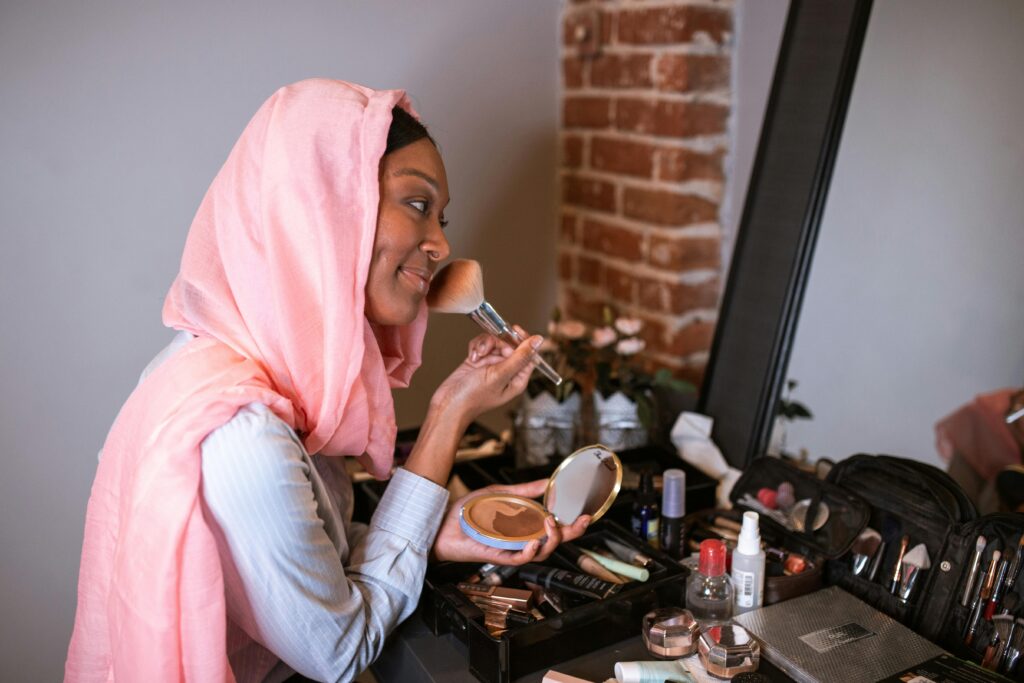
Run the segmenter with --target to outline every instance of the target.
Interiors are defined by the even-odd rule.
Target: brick
[[[627,305],[633,305],[636,299],[637,281],[633,274],[610,266],[605,266],[605,287],[609,296],[614,302]]]
[[[723,152],[719,151],[709,154],[676,148],[661,148],[655,153],[656,165],[656,177],[660,180],[679,182],[690,180],[707,180],[724,181],[723,160]]]
[[[616,212],[615,189],[611,182],[569,175],[564,178],[563,201],[569,204],[578,205],[609,212]]]
[[[728,58],[714,55],[675,54],[660,56],[655,65],[655,79],[657,89],[666,92],[687,92],[710,91],[726,88],[730,85],[730,63]]]
[[[582,238],[584,248],[592,252],[596,252],[622,259],[633,261],[640,261],[643,251],[643,235],[635,230],[615,226],[590,219],[584,219],[582,227]]]
[[[649,88],[653,86],[653,81],[651,73],[651,65],[652,57],[648,55],[624,55],[604,54],[595,58],[590,65],[590,85],[599,88]]]
[[[561,215],[560,234],[562,242],[568,244],[577,244],[577,216],[572,213],[564,213]]]
[[[617,37],[619,42],[629,44],[675,44],[708,39],[717,44],[722,44],[726,41],[732,26],[732,18],[729,10],[709,7],[693,6],[672,6],[658,8],[621,11],[617,18]]]
[[[674,272],[681,272],[700,269],[717,269],[721,264],[721,246],[719,238],[674,238],[651,235],[648,256],[648,262],[653,265]]]
[[[600,286],[603,281],[603,265],[598,259],[589,257],[584,255],[577,256],[577,265],[578,281],[582,284],[593,286]]]
[[[626,216],[654,224],[670,226],[679,226],[716,220],[718,212],[718,205],[700,197],[665,191],[634,188],[626,188],[624,193],[623,212]]]
[[[667,348],[667,339],[665,327],[660,321],[651,319],[641,315],[636,316],[643,320],[644,324],[640,334],[641,338],[646,342],[647,348],[653,351],[660,351],[664,352]]]
[[[640,280],[638,302],[641,307],[650,311],[679,315],[698,309],[713,308],[717,306],[720,287],[718,279],[694,285],[677,282],[667,282],[644,278]]]
[[[570,282],[573,280],[573,259],[571,255],[563,252],[564,253],[559,254],[559,277],[561,281]]]
[[[613,30],[613,18],[610,13],[597,10],[586,10],[567,13],[563,21],[562,40],[565,46],[577,46],[589,40],[581,33],[584,32],[588,35],[596,33],[598,37],[597,45],[606,45],[611,42]]]
[[[577,57],[568,57],[563,59],[562,65],[563,69],[563,81],[566,89],[575,89],[584,87],[584,64],[583,60]]]
[[[567,97],[564,101],[563,119],[566,127],[599,128],[608,127],[611,123],[611,99],[604,97]]]
[[[640,177],[649,178],[653,175],[655,148],[650,145],[626,140],[602,137],[595,137],[591,140],[590,151],[590,164],[593,169]]]
[[[562,162],[564,167],[571,168],[578,168],[582,166],[583,160],[583,152],[584,142],[582,137],[574,135],[566,135],[563,140],[563,149]]]
[[[563,311],[567,317],[574,318],[593,325],[601,324],[604,305],[603,301],[594,300],[575,287],[566,286],[562,288],[561,301],[563,305]]]
[[[697,102],[655,101],[654,100],[626,98],[617,101],[615,107],[615,125],[620,130],[663,136],[682,137],[722,133],[726,130],[729,108],[719,105]]]
[[[695,353],[709,350],[714,336],[715,323],[707,321],[696,321],[677,331],[672,337],[669,348],[670,353],[680,356],[685,356]]]

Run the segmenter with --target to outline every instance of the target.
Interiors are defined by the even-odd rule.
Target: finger
[[[490,334],[480,334],[475,337],[469,342],[468,349],[468,356],[470,361],[473,362],[486,355],[490,354],[495,347],[496,341]]]
[[[511,565],[522,565],[531,562],[536,558],[541,546],[541,540],[532,540],[522,550],[515,552],[510,551],[510,556],[501,562],[504,564]]]
[[[571,525],[560,527],[562,543],[577,539],[584,534],[592,519],[589,515],[582,515]]]
[[[551,554],[564,539],[558,525],[555,520],[553,515],[549,515],[545,520],[545,529],[547,537],[536,556],[537,561],[542,561],[548,558]]]
[[[516,348],[514,352],[506,361],[502,370],[503,378],[506,384],[511,382],[519,373],[525,369],[532,369],[533,363],[534,351],[539,347],[543,340],[542,337],[536,335],[526,339]]]
[[[534,498],[538,497],[544,493],[547,487],[548,479],[539,479],[534,481],[515,485],[491,485],[480,491],[490,493],[506,493],[527,498]]]

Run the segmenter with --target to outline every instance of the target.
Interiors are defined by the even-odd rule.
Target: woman
[[[549,520],[548,541],[514,554],[477,545],[458,531],[456,502],[445,515],[445,489],[456,445],[470,420],[522,392],[531,371],[530,353],[541,341],[534,336],[513,352],[482,336],[470,343],[470,357],[436,390],[414,451],[392,479],[368,528],[350,524],[351,486],[338,455],[355,455],[377,478],[389,477],[396,428],[390,388],[406,386],[418,364],[427,315],[423,301],[431,275],[450,250],[442,229],[449,190],[443,164],[431,139],[410,114],[404,93],[315,79],[282,88],[264,104],[246,128],[208,192],[191,227],[180,270],[164,306],[164,323],[181,332],[154,361],[116,419],[101,454],[87,513],[75,627],[66,666],[67,681],[283,680],[294,671],[318,680],[350,680],[374,659],[388,631],[415,608],[429,551],[438,559],[520,563],[547,556],[559,542],[582,534],[587,518],[563,530]],[[520,494],[539,496],[543,481],[515,489]]]

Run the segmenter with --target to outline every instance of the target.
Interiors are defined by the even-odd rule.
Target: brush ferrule
[[[485,301],[467,315],[490,334],[504,341],[514,348],[523,342],[522,336],[516,332],[488,302]],[[561,384],[563,378],[534,350],[532,357],[536,368],[556,386]]]

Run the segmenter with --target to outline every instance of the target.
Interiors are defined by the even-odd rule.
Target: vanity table
[[[381,655],[370,669],[380,683],[479,683],[467,669],[467,652],[465,646],[452,635],[434,636],[425,625],[417,612],[396,629],[388,640]],[[599,683],[613,677],[615,663],[625,661],[648,661],[652,659],[638,636],[631,638],[559,664],[553,667],[556,671]],[[762,658],[759,671],[772,681],[787,682],[792,680]],[[514,683],[540,683],[547,669],[543,669],[517,679]]]

